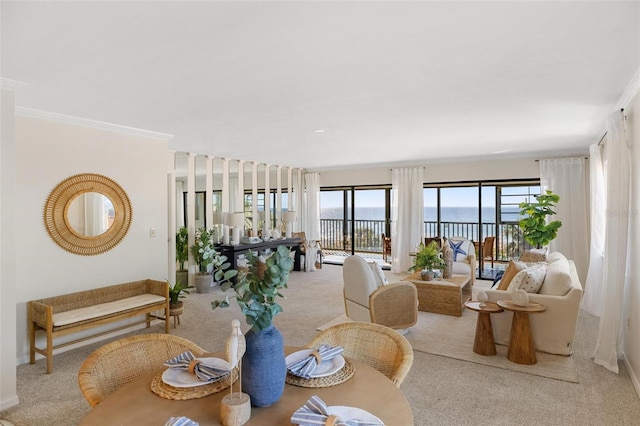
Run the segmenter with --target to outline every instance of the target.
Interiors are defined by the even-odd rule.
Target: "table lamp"
[[[229,221],[228,225],[232,230],[232,238],[230,244],[233,245],[238,245],[240,242],[240,233],[244,228],[245,220],[245,216],[243,212],[229,213]]]
[[[296,222],[296,212],[294,211],[285,211],[284,213],[283,211],[282,219],[285,223],[286,229],[285,234],[286,238],[291,238],[292,236],[292,225],[295,220]]]

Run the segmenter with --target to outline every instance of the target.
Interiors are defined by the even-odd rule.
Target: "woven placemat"
[[[162,371],[152,378],[151,387],[152,392],[161,397],[166,399],[177,400],[185,400],[201,398],[218,392],[229,387],[231,383],[231,374],[213,383],[199,386],[182,388],[174,387],[165,383],[162,379]],[[233,372],[233,383],[238,379],[238,374],[235,369]]]
[[[344,382],[351,378],[355,372],[355,366],[345,357],[345,366],[337,372],[329,376],[306,379],[290,374],[292,373],[287,372],[286,383],[297,386],[311,388],[330,387]]]

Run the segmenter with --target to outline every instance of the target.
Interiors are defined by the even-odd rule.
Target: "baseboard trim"
[[[14,395],[13,397],[0,401],[0,411],[3,411],[12,407],[19,405],[19,399],[17,395]]]
[[[638,397],[640,398],[640,382],[627,357],[623,352],[623,362],[626,368],[631,380]]]

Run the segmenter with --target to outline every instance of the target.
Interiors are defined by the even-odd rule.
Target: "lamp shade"
[[[294,222],[296,219],[296,212],[294,211],[287,211],[283,212],[282,220],[285,222]]]
[[[243,212],[236,212],[234,213],[230,213],[229,216],[229,221],[228,226],[233,227],[243,228],[245,223],[245,216]]]

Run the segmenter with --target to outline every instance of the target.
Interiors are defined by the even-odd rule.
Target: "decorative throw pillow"
[[[538,293],[544,282],[546,271],[546,265],[539,265],[537,266],[527,268],[518,272],[512,280],[508,288],[508,291],[514,291],[518,289],[521,289],[528,293]]]
[[[547,261],[547,248],[541,249],[533,249],[527,250],[520,256],[520,261],[525,262],[543,262]]]
[[[518,272],[522,271],[522,270],[526,269],[527,265],[522,262],[511,260],[508,265],[498,285],[498,290],[507,290],[512,280]]]
[[[459,240],[449,239],[448,242],[453,252],[453,261],[456,262],[466,261],[468,256],[469,248],[469,240]]]
[[[569,261],[564,256],[559,254],[553,257],[557,252],[552,254],[548,257],[551,261],[548,266],[547,271],[543,285],[539,292],[541,294],[560,296],[563,296],[567,294],[573,285]]]
[[[377,287],[380,287],[389,283],[383,271],[378,263],[374,262],[368,262],[368,264],[371,269],[375,279]]]

